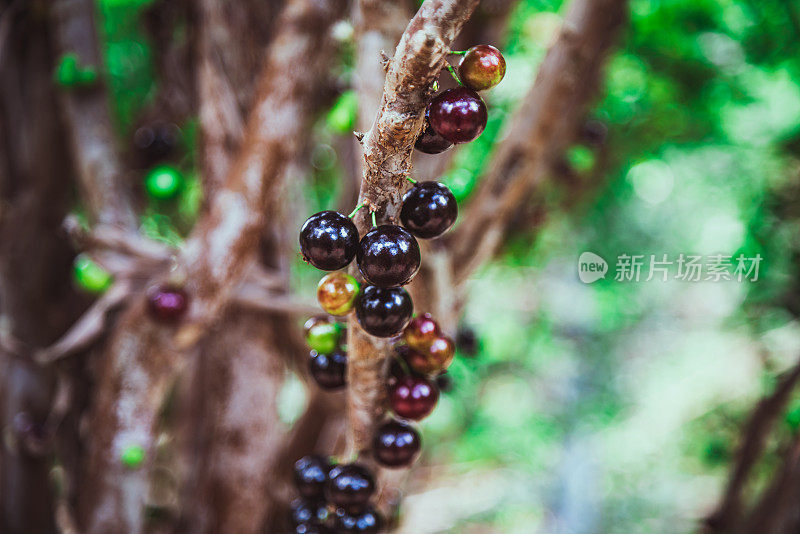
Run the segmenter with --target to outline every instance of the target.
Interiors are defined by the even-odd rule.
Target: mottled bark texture
[[[436,79],[448,52],[450,44],[477,5],[477,0],[464,2],[427,0],[408,25],[388,66],[380,107],[371,129],[363,136],[362,145],[364,152],[363,173],[359,199],[370,207],[360,211],[355,218],[356,225],[363,234],[371,226],[369,211],[375,211],[382,221],[392,221],[396,219],[403,194],[410,185],[406,179],[411,169],[411,156],[414,142],[422,126],[424,110],[430,95],[432,82]],[[348,440],[350,451],[359,452],[368,448],[374,426],[385,411],[384,365],[391,349],[389,342],[366,335],[352,317],[349,322],[348,347],[349,355],[348,378]]]
[[[6,533],[55,532],[54,497],[49,477],[54,460],[52,452],[52,428],[48,423],[55,383],[55,369],[41,369],[28,359],[33,351],[50,343],[67,328],[85,304],[74,292],[70,283],[70,267],[73,254],[59,229],[70,205],[72,180],[71,159],[63,140],[67,135],[59,118],[56,90],[52,83],[51,43],[45,18],[21,3],[2,1],[1,5],[0,82],[0,420],[4,438],[0,452],[0,531]],[[47,157],[42,157],[42,147],[47,147]],[[35,426],[21,425],[26,419]]]

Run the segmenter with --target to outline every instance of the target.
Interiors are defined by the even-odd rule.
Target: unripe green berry
[[[328,322],[320,322],[310,327],[305,338],[310,348],[315,351],[322,354],[330,354],[335,351],[338,347],[341,335],[341,329],[336,323]]]
[[[145,188],[148,194],[153,198],[161,200],[165,200],[173,198],[178,194],[183,185],[183,177],[177,169],[168,165],[161,165],[150,170],[145,179]]]
[[[74,265],[74,278],[78,286],[88,292],[93,293],[103,293],[110,287],[113,282],[113,276],[101,266],[95,262],[87,254],[80,254],[75,258]]]

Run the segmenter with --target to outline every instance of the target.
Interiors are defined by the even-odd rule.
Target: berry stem
[[[467,50],[462,50],[460,51],[450,51],[449,54],[454,55],[465,55],[467,54]]]
[[[363,207],[367,204],[362,202],[362,203],[357,206],[348,216],[348,218],[353,218],[359,210],[363,208]]]
[[[456,72],[454,67],[452,65],[448,64],[446,68],[453,78],[457,83],[459,86],[463,86],[463,84]]]
[[[377,227],[376,214],[375,210],[371,212],[372,226],[373,228]]]
[[[413,177],[407,176],[406,179],[412,184],[416,185],[418,182],[417,180],[412,178]]]

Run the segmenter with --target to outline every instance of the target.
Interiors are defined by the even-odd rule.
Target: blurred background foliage
[[[632,0],[630,26],[608,66],[606,84],[590,116],[585,133],[554,172],[553,186],[538,193],[534,218],[523,218],[500,259],[474,277],[463,324],[477,335],[476,351],[462,350],[450,371],[453,387],[424,426],[426,466],[418,469],[404,510],[408,532],[570,532],[638,533],[691,532],[719,498],[742,424],[754,401],[773,390],[776,375],[796,361],[800,350],[800,283],[796,269],[800,240],[800,5],[783,0]],[[532,84],[537,66],[559,27],[564,7],[559,0],[522,0],[511,17],[503,49],[509,65],[505,81],[487,95],[491,116],[485,133],[475,142],[460,148],[443,179],[463,202],[468,200],[496,144],[502,142],[511,114]],[[158,91],[154,49],[141,21],[154,0],[99,0],[107,80],[121,138],[131,140]],[[335,207],[347,168],[341,148],[348,141],[359,109],[351,87],[353,62],[352,29],[345,21],[336,28],[343,45],[335,70],[339,97],[320,115],[309,143],[307,161],[297,170],[304,213]],[[614,262],[619,254],[668,255],[674,259],[679,253],[763,256],[757,282],[614,281]],[[180,148],[166,159],[184,181],[175,197],[161,198],[143,193],[150,167],[133,176],[148,204],[141,229],[152,237],[178,244],[196,216],[203,195],[197,184],[194,119],[180,123]],[[800,429],[800,398],[793,400],[757,474],[766,478],[785,440]],[[577,259],[582,251],[596,252],[610,263],[610,275],[590,286],[578,282]],[[297,381],[288,381],[280,411],[289,422],[301,411],[305,393]],[[297,256],[294,286],[310,297],[319,273],[303,265]]]

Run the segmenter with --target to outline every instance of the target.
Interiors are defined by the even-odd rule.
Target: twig
[[[364,166],[359,202],[366,202],[377,211],[383,221],[396,218],[403,194],[411,184],[404,178],[410,173],[412,146],[421,128],[430,85],[435,79],[444,62],[451,43],[478,3],[474,0],[460,2],[456,1],[426,0],[403,34],[387,73],[380,108],[372,126],[363,138]],[[349,359],[348,370],[348,445],[351,452],[360,452],[368,447],[374,425],[383,413],[383,369],[389,349],[388,342],[366,335],[351,317],[348,342]],[[363,210],[354,217],[360,232],[365,232],[370,226],[368,210]]]
[[[774,423],[791,397],[792,393],[800,381],[800,362],[782,377],[772,394],[760,401],[752,413],[744,429],[742,441],[736,456],[736,460],[725,491],[716,511],[709,515],[705,522],[713,531],[725,532],[738,523],[741,516],[742,492],[751,471],[763,452],[766,440]]]

